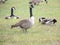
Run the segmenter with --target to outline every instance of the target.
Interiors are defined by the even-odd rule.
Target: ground
[[[47,5],[45,2],[40,3],[39,5],[34,7],[33,12],[33,14],[35,18],[35,22],[34,26],[33,26],[29,29],[28,30],[26,33],[23,33],[21,29],[19,27],[11,29],[11,25],[16,23],[23,19],[28,18],[29,18],[29,3],[28,5],[29,0],[15,0],[17,1],[13,0],[7,0],[5,4],[0,4],[0,45],[60,45],[60,0],[48,0],[48,1]],[[57,19],[57,23],[54,25],[42,25],[41,22],[40,24],[38,20],[40,17],[53,18]],[[16,7],[16,11],[15,9],[14,12],[15,15],[20,17],[20,19],[12,19],[14,18],[10,19],[5,19],[5,17],[10,15],[10,9],[12,6]]]

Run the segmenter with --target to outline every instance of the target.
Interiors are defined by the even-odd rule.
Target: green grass
[[[33,10],[33,14],[35,18],[35,24],[32,28],[28,29],[28,32],[27,33],[23,33],[21,29],[20,28],[16,28],[12,29],[10,28],[12,24],[16,24],[14,23],[18,22],[23,19],[28,18],[29,18],[29,6],[28,2],[30,1],[26,0],[15,0],[17,1],[13,0],[9,0],[4,4],[0,4],[0,45],[60,45],[60,0],[48,0],[48,4],[47,4],[44,2],[39,4],[39,6],[35,6],[35,8]],[[38,22],[38,18],[40,17],[52,18],[56,18],[58,22],[54,25],[50,26],[52,25],[43,25]],[[5,17],[10,15],[10,9],[12,6],[16,7],[16,11],[15,9],[14,14],[20,17],[20,19],[10,19],[6,20]]]

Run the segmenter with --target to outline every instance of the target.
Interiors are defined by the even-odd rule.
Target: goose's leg
[[[24,34],[26,31],[27,33],[27,29],[22,29]]]
[[[27,32],[27,29],[25,29],[25,32]]]
[[[27,32],[26,29],[22,29],[23,34],[24,33]]]

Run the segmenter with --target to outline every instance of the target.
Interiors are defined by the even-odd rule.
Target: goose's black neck
[[[32,7],[30,7],[30,17],[32,17],[33,16],[32,11]]]
[[[14,16],[13,12],[13,8],[11,8],[11,16]]]

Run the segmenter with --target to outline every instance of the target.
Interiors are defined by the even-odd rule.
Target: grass
[[[23,19],[28,18],[29,18],[29,6],[28,2],[30,1],[26,0],[15,0],[17,1],[13,0],[9,0],[4,4],[0,4],[0,45],[60,45],[60,0],[53,0],[55,1],[51,0],[48,0],[48,4],[45,4],[45,2],[39,4],[39,6],[35,6],[35,8],[33,10],[33,14],[35,18],[35,24],[32,28],[28,29],[28,32],[26,33],[22,33],[22,30],[20,28],[16,28],[12,29],[10,28],[12,24],[16,24],[14,23],[18,22]],[[54,25],[53,26],[49,25],[43,25],[38,22],[38,18],[40,17],[52,18],[56,18],[58,22]],[[9,16],[10,14],[10,9],[13,5],[14,6],[16,7],[16,11],[15,9],[14,14],[20,17],[20,19],[10,19],[6,20],[5,17],[5,16]]]

